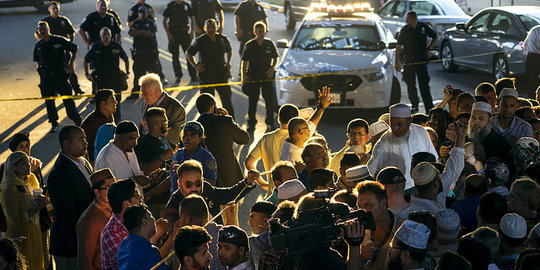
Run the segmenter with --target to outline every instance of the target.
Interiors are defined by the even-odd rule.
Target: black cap
[[[125,120],[123,121],[121,121],[117,126],[115,134],[120,135],[118,134],[123,134],[130,133],[136,131],[138,132],[138,129],[136,125],[133,121]]]
[[[236,245],[237,247],[244,246],[246,249],[246,251],[249,251],[249,245],[247,233],[240,228],[236,226],[232,225],[228,225],[230,226],[225,226],[220,229],[218,235],[218,241],[221,242],[230,243]]]
[[[277,207],[273,204],[269,202],[265,201],[258,201],[260,202],[256,202],[251,208],[251,212],[255,212],[262,213],[270,215],[272,215],[275,211]]]
[[[23,133],[18,133],[14,135],[11,139],[9,143],[9,149],[13,152],[15,152],[18,145],[24,141],[30,142],[29,137],[29,133],[25,132]]]
[[[393,166],[389,166],[389,167],[384,168],[377,174],[376,179],[379,182],[384,185],[399,184],[407,182],[403,174],[398,168]]]

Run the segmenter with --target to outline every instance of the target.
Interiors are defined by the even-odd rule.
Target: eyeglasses
[[[464,158],[465,160],[471,158],[475,156],[473,155],[465,155]]]
[[[201,187],[202,185],[202,181],[200,180],[196,180],[198,181],[192,182],[188,181],[184,182],[183,181],[185,188],[191,188],[194,184],[197,187]]]

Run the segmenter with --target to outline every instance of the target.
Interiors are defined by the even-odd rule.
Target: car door
[[[380,13],[380,15],[388,29],[397,37],[396,35],[401,29],[405,24],[404,16],[405,16],[407,8],[407,1],[391,1],[384,6]]]
[[[476,48],[478,41],[478,34],[485,32],[485,26],[488,20],[492,13],[488,11],[479,14],[472,18],[467,24],[464,30],[457,29],[452,36],[453,44],[453,48],[456,59],[454,61],[458,64],[470,66],[476,66],[474,62],[478,61],[477,57],[472,56],[475,54]]]
[[[508,42],[515,43],[509,34],[511,28],[514,27],[512,18],[508,14],[496,12],[489,20],[486,26],[486,31],[479,35],[479,39],[475,53],[479,55],[478,60],[478,64],[483,70],[488,71],[492,70],[494,55],[498,52],[502,51],[503,45]]]

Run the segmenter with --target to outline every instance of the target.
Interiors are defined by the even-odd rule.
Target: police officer
[[[216,19],[216,13],[218,18],[217,31],[218,33],[222,33],[222,30],[224,26],[224,18],[223,7],[219,0],[192,0],[191,3],[194,12],[194,16],[196,20],[196,28],[195,28],[197,37],[205,33],[203,28],[207,19]]]
[[[191,65],[197,69],[201,85],[221,83],[227,83],[230,75],[232,51],[228,37],[217,32],[218,24],[214,19],[208,19],[205,23],[204,29],[206,34],[199,36],[188,49],[186,57]],[[231,89],[229,85],[223,86],[210,87],[201,89],[201,93],[209,93],[214,95],[214,90],[217,90],[224,108],[228,111],[230,116],[234,117],[234,111],[231,98]],[[196,61],[194,56],[199,52],[199,61]],[[226,60],[223,58],[226,54]]]
[[[267,27],[266,30],[268,30],[268,21],[263,7],[258,3],[254,0],[246,0],[239,4],[234,12],[235,17],[235,21],[236,35],[240,43],[239,54],[242,54],[245,43],[255,37],[253,30],[254,24],[259,21],[263,21]]]
[[[147,14],[148,20],[154,21],[155,23],[156,19],[155,14],[152,7],[148,4],[145,3],[145,0],[138,0],[130,9],[128,13],[127,24],[130,29],[134,21],[136,21],[139,17],[138,11],[139,7],[144,6],[147,8]],[[158,56],[157,61],[157,63],[159,72],[156,73],[158,73],[160,78],[161,78],[162,84],[167,84],[168,82],[164,75],[160,61]],[[131,94],[133,95],[129,97],[138,97],[138,95],[136,94]]]
[[[62,36],[69,40],[70,42],[74,42],[75,34],[74,36],[75,30],[73,26],[68,18],[59,14],[60,12],[60,3],[56,1],[51,1],[48,9],[50,16],[49,16],[41,20],[47,22],[50,28],[50,33],[53,35],[57,35]],[[69,74],[69,81],[76,95],[77,94],[84,94],[85,92],[80,87],[77,76],[75,72]],[[67,61],[69,62],[69,57],[72,55],[68,54],[65,56],[68,57]]]
[[[419,88],[425,106],[426,112],[433,107],[432,97],[430,91],[429,84],[430,78],[427,69],[427,65],[430,54],[430,50],[436,42],[438,38],[436,33],[431,26],[422,22],[418,22],[416,11],[408,11],[406,18],[407,24],[401,30],[398,39],[396,54],[396,62],[395,67],[397,71],[401,70],[400,60],[403,55],[405,60],[403,71],[403,78],[407,86],[409,98],[412,104],[412,111],[417,113],[419,102],[416,85],[416,76],[418,79]],[[428,46],[426,47],[428,36],[432,39]]]
[[[163,25],[169,41],[168,46],[169,51],[172,55],[172,62],[177,84],[179,83],[183,75],[179,59],[179,46],[181,46],[184,53],[192,42],[193,34],[198,27],[191,6],[183,0],[175,0],[170,2],[169,2],[164,12]],[[188,71],[192,82],[198,81],[196,71],[194,67],[188,64]],[[191,29],[189,22],[191,19]]]
[[[41,91],[42,97],[49,97],[59,95],[72,95],[72,90],[67,80],[68,74],[73,72],[73,63],[76,57],[78,49],[75,44],[60,36],[51,35],[47,21],[39,21],[37,28],[37,33],[41,39],[35,44],[33,60],[38,64],[38,72],[40,76],[40,82],[39,86]],[[56,109],[54,100],[45,100],[48,119],[52,126],[50,133],[57,133],[58,125],[58,115]],[[81,118],[72,99],[62,99],[68,116],[79,127],[81,123]],[[68,62],[65,56],[69,52],[73,55]]]
[[[133,65],[134,80],[132,92],[136,92],[140,90],[140,87],[138,81],[140,77],[147,73],[154,73],[159,74],[158,57],[158,51],[157,42],[155,34],[158,31],[154,20],[150,19],[148,16],[148,8],[142,4],[138,9],[138,14],[139,18],[132,23],[128,34],[133,37],[133,44],[132,57],[134,62]]]
[[[107,27],[111,30],[112,38],[115,42],[121,43],[121,26],[116,18],[108,12],[108,0],[97,0],[96,7],[96,11],[89,14],[82,22],[78,31],[81,38],[88,48],[94,43],[100,41],[100,31],[102,27]]]
[[[257,122],[256,117],[256,111],[260,92],[261,90],[266,106],[266,123],[268,126],[268,130],[275,130],[275,125],[274,114],[277,110],[277,104],[273,81],[263,81],[274,78],[275,65],[277,65],[279,55],[276,47],[273,41],[265,37],[266,35],[266,25],[262,22],[256,22],[253,28],[253,31],[256,37],[247,42],[243,51],[241,64],[242,74],[243,91],[249,96],[248,121],[248,131],[251,132],[255,130],[255,126]]]
[[[95,43],[85,56],[84,63],[85,74],[88,80],[95,81],[98,90],[105,89],[111,89],[116,92],[117,108],[114,114],[115,121],[117,122],[121,120],[120,108],[121,100],[122,80],[125,81],[129,75],[129,59],[127,55],[120,44],[112,40],[112,35],[110,29],[106,27],[103,27],[100,32],[100,37],[101,41]],[[125,73],[120,70],[119,65],[119,59],[123,60],[125,64]],[[89,68],[90,64],[93,68],[92,73]]]

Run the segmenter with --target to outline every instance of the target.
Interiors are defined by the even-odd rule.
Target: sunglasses
[[[185,182],[184,183],[185,188],[189,188],[193,187],[193,185],[197,187],[201,187],[202,185],[202,181],[200,180],[198,180],[194,182],[187,181]]]

